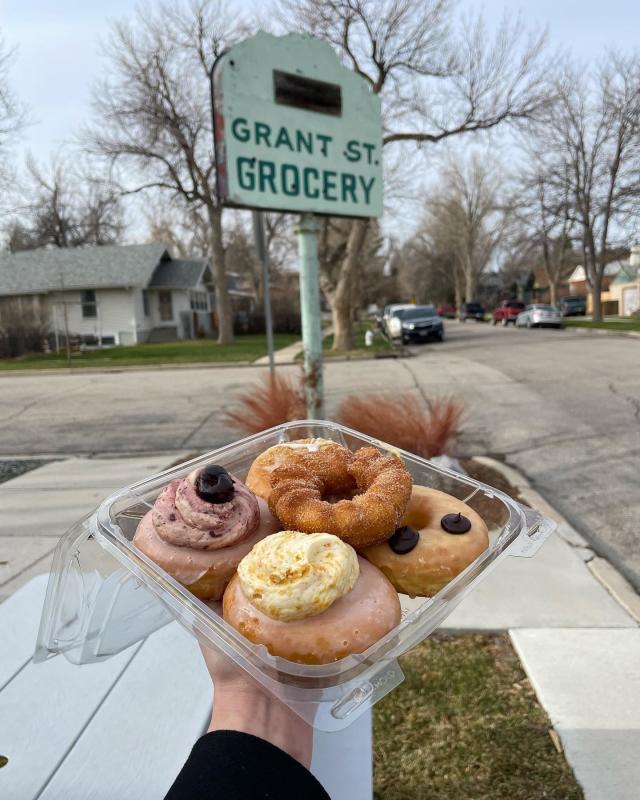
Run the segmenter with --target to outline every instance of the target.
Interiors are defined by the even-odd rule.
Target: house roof
[[[638,281],[638,276],[639,268],[635,266],[631,266],[630,262],[621,262],[621,267],[618,273],[612,283],[616,285],[634,282]]]
[[[617,275],[622,265],[627,264],[627,261],[614,260],[606,264],[604,271],[604,276],[613,276]],[[586,277],[584,269],[582,265],[578,265],[571,274],[568,279],[569,282],[585,281]]]
[[[157,267],[149,284],[149,288],[158,288],[185,289],[194,287],[199,283],[208,263],[207,259],[200,259],[188,260],[177,259],[162,261]]]
[[[87,289],[159,286],[170,288],[188,288],[197,284],[206,266],[206,260],[185,261],[172,259],[166,246],[159,242],[141,245],[125,245],[91,246],[76,248],[43,248],[11,254],[0,254],[0,296],[9,296],[45,293],[62,289]]]

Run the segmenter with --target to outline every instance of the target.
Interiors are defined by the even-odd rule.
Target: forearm
[[[218,686],[214,691],[214,698],[212,716],[208,731],[233,730],[248,733],[270,742],[287,753],[308,768],[311,762],[313,733],[312,728],[285,705],[275,700],[264,691],[258,688],[248,690],[234,686]]]

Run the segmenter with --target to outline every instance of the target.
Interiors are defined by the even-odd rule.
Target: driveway
[[[466,400],[470,412],[459,450],[465,454],[490,453],[503,457],[526,474],[533,484],[640,587],[640,538],[636,534],[640,511],[640,341],[631,338],[581,334],[569,331],[534,331],[494,328],[488,325],[447,323],[447,342],[416,348],[414,359],[329,363],[326,371],[327,407],[332,414],[343,397],[392,385],[395,392],[419,391],[427,396],[450,394]],[[0,456],[36,454],[109,455],[210,449],[237,437],[224,421],[224,409],[232,407],[237,393],[266,371],[258,366],[85,374],[53,375],[42,372],[27,376],[0,375]]]

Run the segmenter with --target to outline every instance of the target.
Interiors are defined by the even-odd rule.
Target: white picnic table
[[[202,663],[196,640],[174,621],[137,644],[103,662],[77,666],[58,656],[39,664],[31,663],[48,576],[36,577],[0,606],[0,754],[9,760],[0,771],[0,799],[5,800],[152,800],[163,798],[195,742],[207,727],[210,714],[210,679]],[[315,732],[312,770],[334,800],[372,800],[371,743],[371,714],[367,711],[346,730],[334,733]]]

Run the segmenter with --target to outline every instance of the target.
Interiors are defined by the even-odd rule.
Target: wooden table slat
[[[18,592],[0,604],[0,690],[31,660],[35,647],[41,612],[45,594],[48,576],[44,575],[32,580]]]
[[[84,726],[90,721],[97,709],[124,671],[140,645],[135,646],[103,662],[80,666],[72,665],[60,656],[39,664],[28,663],[0,693],[0,753],[8,758],[8,763],[0,772],[0,797],[12,800],[33,800],[41,790],[73,747]],[[90,771],[92,766],[88,763],[85,768]]]
[[[143,645],[45,789],[38,800],[141,800],[163,797],[186,759],[194,743],[206,728],[211,712],[211,683],[195,639],[175,622],[150,637]]]

